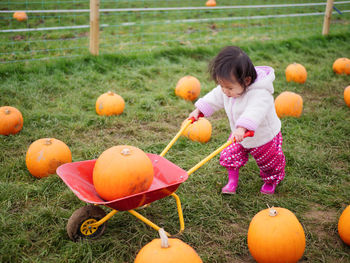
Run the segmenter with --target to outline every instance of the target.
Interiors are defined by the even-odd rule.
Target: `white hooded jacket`
[[[281,130],[281,122],[276,113],[274,103],[274,99],[272,95],[274,91],[273,84],[275,77],[273,68],[266,66],[259,66],[255,68],[257,72],[257,78],[254,83],[248,86],[246,92],[241,96],[237,98],[228,97],[224,94],[220,85],[219,85],[196,102],[195,106],[207,117],[211,116],[214,112],[224,108],[228,117],[231,129],[233,132],[238,126],[255,131],[254,137],[246,137],[241,143],[244,148],[254,148],[265,144],[273,139]]]

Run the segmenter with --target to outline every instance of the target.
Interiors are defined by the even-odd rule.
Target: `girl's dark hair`
[[[221,50],[217,56],[210,62],[209,67],[209,72],[213,80],[217,83],[219,79],[232,80],[233,75],[241,85],[245,88],[247,87],[245,81],[246,77],[251,77],[251,81],[250,84],[256,80],[257,76],[256,71],[252,62],[246,53],[238,47],[234,46],[227,46]]]

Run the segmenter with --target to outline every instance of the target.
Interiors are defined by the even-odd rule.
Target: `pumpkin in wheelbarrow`
[[[135,259],[134,263],[202,263],[202,261],[194,249],[190,246],[179,239],[175,238],[170,238],[168,239],[163,229],[159,229],[160,239],[155,239],[150,242],[143,247],[138,253]]]
[[[148,190],[152,183],[154,174],[154,171],[152,163],[148,156],[143,151],[136,147],[125,145],[118,145],[110,148],[103,152],[96,161],[93,171],[93,183],[97,193],[104,199],[109,201],[135,194]]]

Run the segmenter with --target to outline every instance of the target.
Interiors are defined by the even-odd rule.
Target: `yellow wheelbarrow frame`
[[[74,233],[78,232],[81,237],[90,238],[102,235],[106,221],[120,211],[113,209],[107,214],[100,208],[98,204],[94,204],[94,206],[86,206],[80,209],[76,210],[70,218],[67,225],[67,230],[68,234],[73,241],[77,239]],[[194,172],[234,142],[229,140],[186,172],[188,176]],[[196,120],[192,118],[187,120],[178,132],[161,153],[160,156],[163,157],[175,143],[185,130],[190,125]],[[175,199],[179,218],[180,230],[176,235],[180,234],[184,231],[185,227],[183,215],[180,198],[173,191],[170,195]],[[133,209],[126,211],[157,231],[159,231],[160,227]],[[254,135],[254,132],[247,132],[245,137]],[[166,232],[164,232],[169,236],[172,235]],[[141,208],[150,205],[148,204],[141,207]]]

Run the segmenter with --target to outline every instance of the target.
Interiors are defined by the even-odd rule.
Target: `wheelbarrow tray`
[[[93,183],[93,170],[96,160],[97,159],[91,160],[68,163],[64,164],[57,168],[56,172],[57,174],[80,200],[88,203],[107,206],[120,211],[130,210],[144,205],[163,198],[170,195],[177,190],[181,183],[187,180],[188,176],[187,172],[166,159],[158,155],[148,153],[147,155],[152,162],[154,170],[154,178],[152,184],[148,190],[143,192],[110,201],[103,200],[97,193]]]

